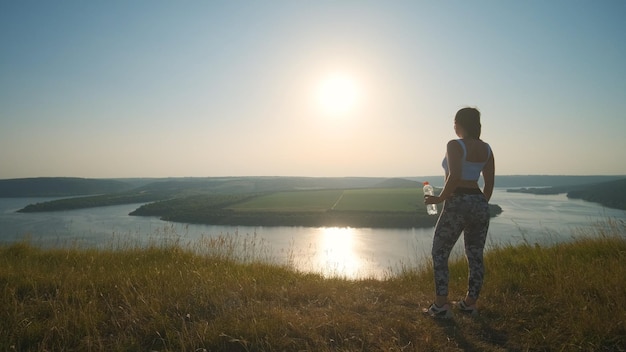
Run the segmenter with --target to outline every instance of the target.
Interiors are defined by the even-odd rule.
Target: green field
[[[425,206],[423,202],[423,190],[416,188],[387,188],[383,189],[357,189],[344,191],[343,196],[333,210],[346,211],[373,211],[396,212],[414,212],[423,211],[425,214]]]
[[[423,195],[422,190],[417,188],[379,188],[373,189],[324,190],[304,191],[293,191],[279,192],[262,196],[234,205],[228,208],[238,211],[289,211],[293,212],[310,211],[321,211],[334,210],[338,211],[397,212],[416,212],[421,210],[425,211],[425,207],[422,201]]]
[[[332,208],[336,201],[341,197],[343,190],[316,190],[314,191],[291,191],[279,192],[261,196],[234,205],[228,208],[238,211],[292,211],[296,212],[303,211],[324,211]]]
[[[162,220],[189,223],[242,226],[295,226],[318,227],[323,226],[385,228],[406,228],[433,227],[438,217],[427,215],[423,201],[423,190],[417,187],[405,188],[344,188],[292,191],[280,191],[268,193],[248,194],[230,194],[196,195],[161,201],[143,205],[129,214],[140,216],[159,216]],[[496,205],[490,205],[491,215],[496,216],[502,209]]]

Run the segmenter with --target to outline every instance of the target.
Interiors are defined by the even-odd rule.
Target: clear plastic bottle
[[[424,182],[423,181],[424,188],[423,186],[424,196],[429,195],[434,196],[434,190],[432,186],[430,185],[428,181]],[[428,215],[436,215],[437,213],[437,208],[436,204],[427,204],[426,207]]]

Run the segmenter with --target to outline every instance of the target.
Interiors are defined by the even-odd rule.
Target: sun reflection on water
[[[358,243],[354,229],[350,228],[343,228],[334,227],[330,228],[321,228],[318,243],[319,249],[313,259],[314,263],[324,275],[339,276],[349,278],[357,278],[359,274],[363,274],[363,263],[357,252]]]

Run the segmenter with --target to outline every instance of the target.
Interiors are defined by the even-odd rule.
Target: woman
[[[473,108],[463,108],[456,113],[454,128],[459,139],[448,141],[446,157],[443,162],[445,173],[445,184],[439,196],[425,196],[425,204],[436,204],[444,202],[443,208],[435,228],[432,253],[436,293],[435,302],[423,312],[435,317],[451,317],[452,313],[448,298],[448,282],[449,278],[448,261],[451,251],[462,232],[464,233],[465,253],[468,261],[469,271],[468,289],[465,298],[455,304],[461,311],[473,314],[477,313],[476,304],[483,282],[484,271],[483,254],[490,218],[488,204],[493,192],[495,173],[494,157],[489,145],[480,139],[481,129],[480,112]],[[484,180],[484,190],[480,190],[478,182],[481,172]]]

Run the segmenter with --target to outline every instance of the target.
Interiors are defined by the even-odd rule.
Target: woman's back
[[[471,162],[483,163],[487,162],[490,155],[490,148],[488,144],[478,139],[463,139],[466,149],[466,161]]]

